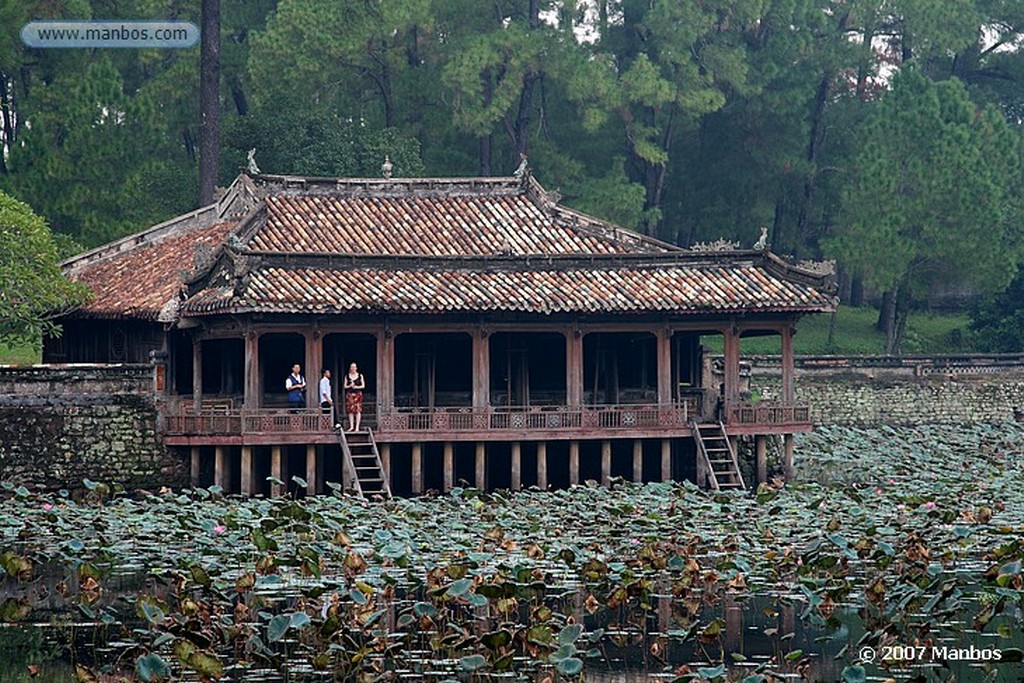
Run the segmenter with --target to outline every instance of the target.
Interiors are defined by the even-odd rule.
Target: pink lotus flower
[[[216,534],[222,534],[226,532],[227,531],[227,527],[223,525],[218,524],[213,527],[213,532]]]
[[[933,501],[929,501],[924,504],[925,508],[929,510],[937,508],[936,507],[936,503]]]
[[[48,511],[52,510],[53,506],[51,503],[44,503],[42,506],[43,510]]]

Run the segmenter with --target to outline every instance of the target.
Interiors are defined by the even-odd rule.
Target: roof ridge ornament
[[[248,150],[247,155],[247,164],[246,169],[248,174],[253,175],[258,175],[262,173],[255,160],[256,149],[255,147]]]
[[[513,177],[521,179],[528,176],[530,172],[527,155],[523,152],[520,152],[520,164],[514,172]]]
[[[761,232],[759,238],[753,246],[753,249],[759,251],[765,251],[768,246],[768,230],[767,226],[761,226],[760,230]]]

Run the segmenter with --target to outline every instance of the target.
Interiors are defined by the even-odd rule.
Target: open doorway
[[[490,335],[490,401],[493,406],[557,406],[566,404],[566,345],[564,336],[557,333],[500,332]]]

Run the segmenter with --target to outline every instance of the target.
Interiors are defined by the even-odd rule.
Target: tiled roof
[[[831,310],[832,297],[813,286],[778,276],[766,265],[753,263],[732,267],[722,265],[721,259],[707,259],[709,264],[615,265],[593,267],[584,262],[553,267],[540,263],[534,268],[481,267],[438,269],[396,268],[261,267],[250,271],[245,289],[236,298],[230,286],[210,287],[190,299],[184,311],[190,315],[253,311],[327,314],[353,312],[430,313],[488,311],[539,313],[619,313],[648,311],[686,313],[732,312],[744,310],[800,312]]]
[[[601,229],[602,224],[594,219],[582,220],[578,213],[569,221],[565,212],[541,207],[535,194],[524,190],[509,192],[466,191],[441,194],[426,192],[399,194],[271,194],[266,197],[266,220],[246,242],[248,247],[256,251],[453,256],[507,254],[617,253],[642,251],[663,251],[673,248],[650,239],[638,245],[637,235],[618,229],[631,240],[617,240],[613,230]]]
[[[241,175],[219,202],[70,260],[63,265],[70,276],[89,285],[96,297],[76,315],[170,321],[182,316],[254,311],[292,313],[500,311],[538,313],[573,312],[807,312],[829,310],[835,305],[823,278],[789,267],[770,254],[755,252],[695,254],[558,206],[555,194],[545,192],[532,178],[351,180]],[[182,272],[188,272],[188,297],[179,309],[172,303],[183,289]]]
[[[182,287],[181,272],[192,270],[196,244],[204,244],[215,250],[238,223],[222,222],[203,228],[199,228],[158,241],[147,242],[111,257],[84,264],[72,273],[72,278],[88,285],[94,295],[93,300],[78,310],[78,314],[90,317],[156,319],[161,309]]]

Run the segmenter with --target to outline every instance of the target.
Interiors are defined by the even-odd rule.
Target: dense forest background
[[[510,175],[525,153],[535,176],[571,206],[685,247],[722,239],[750,247],[766,225],[772,250],[801,259],[836,259],[844,302],[877,304],[890,351],[898,351],[906,318],[912,309],[973,298],[1002,325],[1024,283],[1014,275],[1024,256],[1024,49],[1024,2],[1008,0],[220,0],[221,186],[238,174],[251,147],[264,173],[378,176],[386,153],[397,175]],[[186,19],[201,24],[200,0],[0,0],[0,189],[25,202],[49,221],[65,253],[96,245],[196,207],[198,199],[199,50],[32,50],[21,44],[17,31],[31,18]]]

